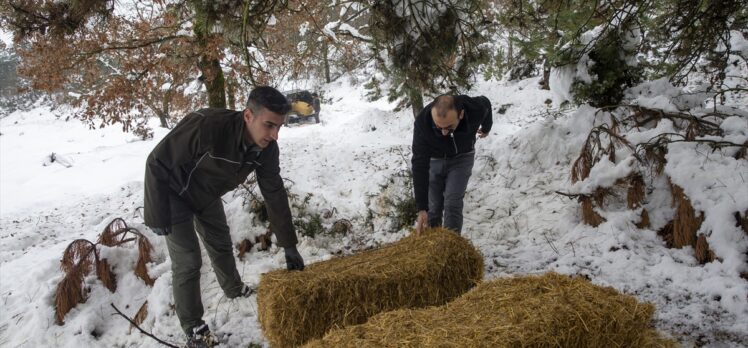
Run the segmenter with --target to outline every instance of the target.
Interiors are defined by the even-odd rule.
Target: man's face
[[[444,136],[450,135],[458,127],[459,123],[462,118],[464,111],[462,111],[458,114],[457,110],[449,110],[446,115],[446,117],[439,117],[435,108],[432,108],[431,115],[436,127],[442,134]]]
[[[246,128],[251,141],[261,148],[266,148],[272,141],[277,141],[280,128],[283,124],[285,116],[271,111],[266,108],[262,107],[257,113],[253,113],[249,108],[245,109],[243,114]]]

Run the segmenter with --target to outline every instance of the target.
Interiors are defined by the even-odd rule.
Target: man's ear
[[[461,120],[463,119],[465,110],[464,109],[460,111],[459,118]]]
[[[248,123],[252,121],[253,115],[250,109],[248,108],[246,108],[243,113],[244,120]]]

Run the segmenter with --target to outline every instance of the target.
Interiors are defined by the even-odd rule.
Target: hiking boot
[[[185,348],[210,348],[216,346],[218,342],[217,341],[210,331],[207,324],[202,324],[192,329],[192,334],[188,338]]]
[[[231,299],[242,297],[247,298],[254,294],[255,294],[255,289],[251,288],[247,284],[243,284],[241,289],[238,295],[228,298]]]

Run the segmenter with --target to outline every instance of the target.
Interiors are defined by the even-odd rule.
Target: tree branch
[[[124,314],[112,303],[110,303],[111,307],[116,311],[116,313],[128,321],[132,325],[139,330],[139,331],[147,336],[152,338],[161,344],[172,348],[179,348],[179,347],[171,344],[160,339],[152,334],[147,332],[140,327],[131,319]]]

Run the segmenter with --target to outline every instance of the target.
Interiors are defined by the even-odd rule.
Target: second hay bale
[[[412,235],[385,247],[310,265],[303,272],[275,271],[263,275],[258,291],[258,314],[265,335],[273,347],[289,347],[298,346],[311,339],[322,337],[328,330],[338,327],[362,323],[375,314],[396,309],[441,305],[459,296],[477,284],[483,278],[483,260],[481,255],[467,240],[448,230],[442,229],[432,229],[419,236]]]
[[[364,324],[333,330],[320,339],[309,342],[306,348],[329,347],[508,347],[676,347],[675,343],[662,337],[650,327],[654,305],[640,303],[632,296],[620,294],[613,288],[596,286],[581,278],[573,278],[553,273],[544,275],[501,279],[484,282],[469,292],[452,302],[443,306],[420,309],[404,309],[376,315]]]

